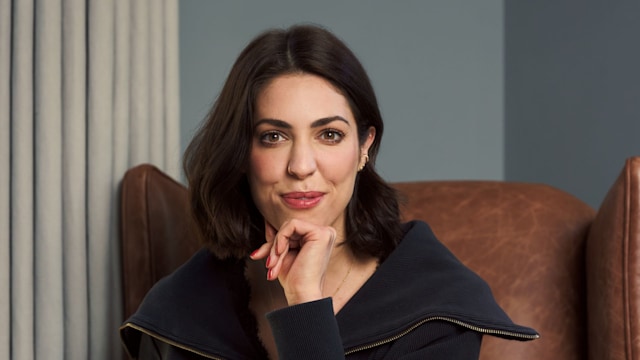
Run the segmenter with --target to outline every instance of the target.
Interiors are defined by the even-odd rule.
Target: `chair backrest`
[[[188,196],[186,188],[153,166],[146,164],[129,169],[121,182],[121,208],[120,217],[122,264],[123,296],[124,305],[123,312],[125,320],[135,311],[150,288],[159,280],[170,273],[187,260],[201,245],[191,216]]]
[[[480,359],[586,359],[586,314],[584,266],[585,247],[589,226],[594,217],[594,210],[581,201],[557,189],[544,185],[489,181],[434,181],[399,184],[395,184],[407,200],[402,212],[406,219],[421,219],[430,224],[438,238],[454,252],[464,263],[475,271],[489,283],[498,302],[515,322],[535,328],[541,335],[540,339],[527,343],[485,337]]]

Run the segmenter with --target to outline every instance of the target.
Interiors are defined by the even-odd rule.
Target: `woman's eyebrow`
[[[311,125],[312,129],[313,128],[324,126],[334,121],[339,120],[337,121],[342,121],[348,125],[349,125],[349,121],[344,118],[338,115],[334,116],[319,119],[314,121]]]
[[[292,127],[290,124],[282,120],[266,118],[265,119],[261,119],[256,122],[254,126],[256,128],[264,123],[280,128],[291,129]]]
[[[257,121],[254,126],[256,128],[263,124],[269,124],[269,125],[285,129],[290,129],[293,127],[287,122],[282,120],[269,118],[265,118]],[[349,125],[349,122],[342,116],[337,115],[332,117],[321,118],[312,122],[311,127],[315,128],[324,126],[334,121],[341,121]]]

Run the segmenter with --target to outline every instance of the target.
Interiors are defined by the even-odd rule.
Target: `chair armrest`
[[[640,359],[640,207],[640,157],[628,159],[620,175],[609,191],[599,209],[591,228],[587,243],[586,259],[588,319],[588,339],[590,359]]]

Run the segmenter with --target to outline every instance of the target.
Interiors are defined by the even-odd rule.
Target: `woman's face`
[[[357,125],[347,101],[330,83],[318,76],[307,74],[292,74],[275,77],[257,96],[248,180],[254,202],[266,221],[277,229],[287,220],[294,218],[325,226],[333,226],[342,239],[344,234],[345,210],[352,196],[358,167],[365,162],[364,157],[374,139],[376,129],[370,128],[365,142],[359,145]]]

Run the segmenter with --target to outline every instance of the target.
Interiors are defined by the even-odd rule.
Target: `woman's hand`
[[[251,254],[251,258],[255,260],[268,256],[266,263],[268,280],[278,279],[283,288],[289,305],[297,304],[321,299],[325,274],[336,239],[336,231],[330,226],[319,226],[302,220],[292,219],[282,224],[277,232],[271,224],[265,222],[266,243]]]

